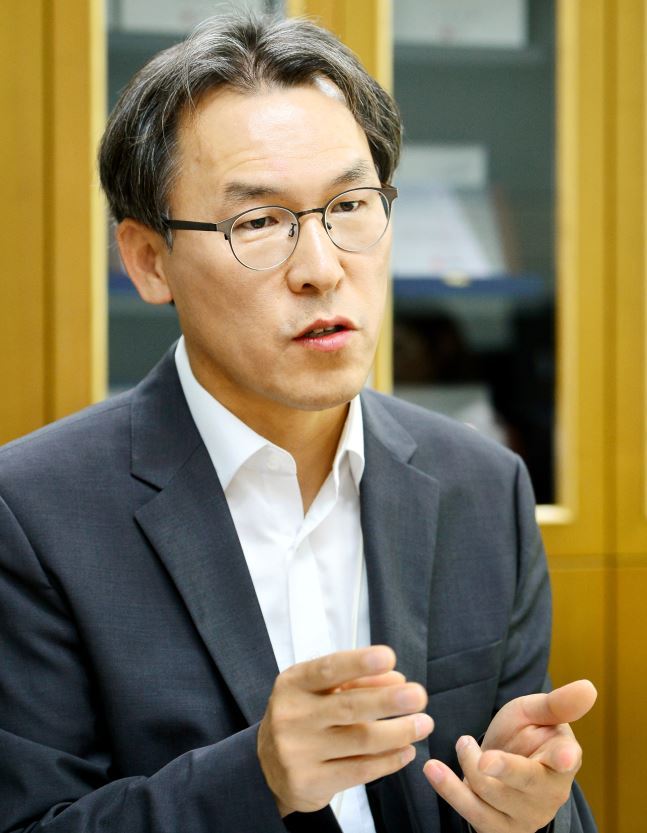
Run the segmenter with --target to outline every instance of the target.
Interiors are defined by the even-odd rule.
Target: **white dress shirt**
[[[331,471],[305,516],[297,476],[295,460],[288,452],[258,435],[200,386],[192,371],[182,337],[175,352],[176,365],[187,404],[221,482],[255,589],[279,670],[327,653],[370,645],[368,598],[360,519],[359,486],[364,467],[364,446],[360,397],[353,398]],[[335,797],[331,803],[344,833],[376,833],[364,786],[357,786]]]

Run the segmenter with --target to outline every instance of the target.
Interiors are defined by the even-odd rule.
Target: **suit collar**
[[[201,443],[201,439],[187,406],[174,363],[175,343],[156,366],[133,391],[131,426],[131,473],[136,477],[160,489],[168,483]]]

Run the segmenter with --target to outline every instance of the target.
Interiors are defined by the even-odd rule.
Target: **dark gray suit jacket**
[[[284,833],[286,826],[279,816],[256,757],[256,736],[277,669],[255,593],[219,481],[186,406],[171,352],[136,389],[6,446],[0,453],[0,826],[3,833]],[[393,646],[401,672],[427,686],[436,729],[428,742],[420,743],[418,760],[399,773],[368,786],[378,831],[433,833],[463,830],[463,821],[434,795],[420,768],[430,754],[456,766],[454,743],[461,732],[482,735],[494,712],[510,698],[545,687],[550,625],[549,587],[527,474],[515,456],[464,427],[398,401],[366,391],[363,395],[366,464],[360,490],[369,590],[372,641]],[[577,791],[559,815],[558,831],[596,830]],[[338,831],[329,807],[318,813],[288,817],[289,830]]]

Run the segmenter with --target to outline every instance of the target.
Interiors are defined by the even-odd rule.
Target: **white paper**
[[[414,183],[429,182],[437,185],[460,189],[482,190],[488,186],[488,154],[485,146],[474,144],[408,143],[404,145],[397,173],[398,183]]]
[[[393,272],[396,277],[441,277],[447,279],[467,278],[476,279],[500,275],[506,272],[501,237],[496,214],[492,201],[487,191],[469,192],[455,192],[443,187],[402,184],[396,181],[399,188],[399,197],[394,206],[393,217]]]
[[[458,46],[520,48],[527,46],[527,0],[425,0],[396,0],[394,19],[395,42],[425,43],[438,46]]]

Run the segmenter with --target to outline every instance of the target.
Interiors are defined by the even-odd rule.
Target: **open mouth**
[[[336,325],[334,326],[319,328],[315,328],[303,334],[300,338],[318,338],[328,336],[348,329],[342,325]]]
[[[349,333],[355,329],[353,322],[341,316],[328,317],[314,320],[296,336],[296,340],[325,340],[342,333]]]

